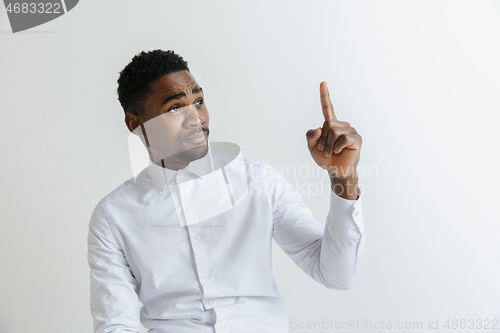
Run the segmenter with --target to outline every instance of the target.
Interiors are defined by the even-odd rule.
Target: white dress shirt
[[[88,259],[91,272],[91,309],[95,332],[139,332],[139,321],[152,333],[229,332],[288,333],[288,321],[284,299],[278,291],[272,273],[271,252],[273,239],[302,270],[317,282],[331,289],[349,289],[355,280],[364,248],[363,223],[360,192],[358,200],[346,200],[330,191],[330,210],[324,227],[314,219],[308,207],[301,201],[301,197],[277,170],[265,162],[241,158],[239,166],[245,170],[248,191],[242,199],[237,181],[225,175],[230,204],[229,209],[208,210],[212,217],[201,214],[197,219],[182,219],[182,211],[189,211],[189,201],[183,201],[183,186],[189,186],[192,194],[200,192],[192,189],[193,180],[207,176],[205,168],[209,159],[212,166],[219,157],[210,150],[207,155],[176,172],[153,164],[138,175],[137,179],[131,178],[100,201],[93,212],[89,225],[88,244]],[[216,202],[226,194],[213,195],[207,194],[207,201]],[[138,299],[143,305],[139,312]]]

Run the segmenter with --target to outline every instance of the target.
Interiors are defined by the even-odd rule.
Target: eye
[[[204,104],[204,103],[203,99],[198,100],[196,103],[195,101],[195,105],[200,105]]]
[[[183,109],[177,106],[173,106],[175,107],[171,107],[167,112],[178,112],[182,110]]]

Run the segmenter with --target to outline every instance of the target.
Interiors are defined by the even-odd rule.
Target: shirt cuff
[[[332,191],[330,193],[330,218],[332,222],[340,226],[350,228],[354,228],[358,229],[362,234],[364,226],[362,211],[362,201],[363,193],[358,186],[358,194],[359,196],[357,200],[349,200],[341,197]]]

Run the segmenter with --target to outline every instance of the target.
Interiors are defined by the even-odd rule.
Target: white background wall
[[[362,319],[374,323],[421,322],[425,332],[429,321],[438,320],[442,332],[446,319],[500,319],[500,224],[498,198],[500,136],[498,132],[500,105],[500,1],[214,1],[86,1],[81,1],[71,12],[53,21],[22,33],[12,34],[3,7],[0,11],[0,107],[1,117],[0,332],[91,332],[92,324],[89,308],[89,270],[86,257],[88,221],[93,207],[104,196],[132,175],[127,152],[127,132],[116,94],[117,73],[141,50],[172,49],[184,56],[203,89],[211,116],[211,138],[239,143],[245,157],[264,160],[280,168],[313,166],[305,144],[305,131],[323,124],[319,98],[319,82],[327,80],[338,119],[349,121],[364,138],[360,166],[372,172],[363,177],[366,249],[357,283],[351,291],[328,290],[307,277],[276,245],[273,268],[279,289],[287,301],[291,332],[336,331],[299,329],[292,323],[321,321],[346,322]],[[322,224],[327,214],[328,195],[314,194],[315,186],[326,180],[326,175],[301,177],[285,172]],[[369,331],[362,326],[349,331]]]

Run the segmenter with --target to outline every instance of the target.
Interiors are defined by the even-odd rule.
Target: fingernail
[[[323,151],[324,149],[324,148],[323,144],[319,143],[318,146],[318,150]]]

